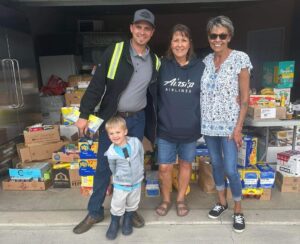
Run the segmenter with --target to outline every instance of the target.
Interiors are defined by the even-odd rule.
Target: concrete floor
[[[160,198],[149,198],[143,197],[140,206],[140,212],[146,220],[146,227],[135,231],[134,235],[127,237],[120,236],[115,243],[244,243],[282,243],[284,239],[290,243],[297,243],[300,238],[300,193],[280,193],[276,188],[272,190],[272,197],[271,201],[253,200],[243,200],[243,205],[247,226],[246,232],[239,236],[232,232],[232,210],[227,211],[219,220],[211,220],[207,218],[207,213],[215,200],[215,194],[207,194],[200,191],[199,187],[195,184],[187,198],[188,203],[191,210],[189,215],[182,218],[177,216],[174,205],[167,216],[161,217],[155,214],[154,209],[160,202]],[[79,189],[57,189],[51,188],[46,191],[0,191],[0,243],[29,243],[24,240],[31,240],[30,243],[58,243],[51,239],[45,242],[45,237],[55,237],[55,233],[61,233],[62,237],[60,243],[81,243],[90,240],[90,243],[99,243],[105,241],[105,232],[109,222],[109,218],[98,224],[87,233],[82,235],[74,235],[71,230],[87,213],[86,208],[89,198],[81,196]],[[109,206],[110,198],[107,198],[105,204],[105,215],[109,217]],[[173,200],[177,192],[173,191]],[[181,236],[182,231],[187,234]]]

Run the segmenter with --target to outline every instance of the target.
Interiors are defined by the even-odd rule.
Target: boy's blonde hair
[[[111,118],[106,122],[105,127],[106,131],[107,131],[112,128],[116,127],[120,127],[125,130],[127,129],[126,123],[125,119],[119,116],[115,116]]]

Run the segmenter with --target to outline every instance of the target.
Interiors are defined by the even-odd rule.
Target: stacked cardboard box
[[[300,177],[295,176],[291,176],[291,175],[286,173],[277,171],[276,176],[276,184],[278,188],[281,192],[287,192],[296,193],[300,192]]]
[[[46,190],[51,184],[51,165],[46,162],[41,162],[39,163],[22,164],[17,168],[10,168],[9,173],[10,179],[2,181],[3,190]]]

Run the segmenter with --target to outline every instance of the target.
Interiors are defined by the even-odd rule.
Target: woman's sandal
[[[160,205],[155,209],[156,213],[160,216],[166,216],[169,211],[171,207],[171,202],[163,201],[162,201]]]
[[[177,216],[181,217],[186,216],[189,212],[189,208],[186,203],[185,201],[177,201],[176,204]]]

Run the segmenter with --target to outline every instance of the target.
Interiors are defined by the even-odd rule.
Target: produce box
[[[58,125],[54,125],[53,127],[48,129],[35,131],[24,131],[24,137],[25,145],[29,145],[34,144],[40,143],[38,144],[44,143],[59,142],[60,140],[59,126]]]
[[[286,119],[286,107],[255,107],[249,106],[248,108],[247,115],[254,120],[269,119]]]
[[[34,144],[26,146],[25,147],[24,143],[17,144],[17,148],[18,154],[21,160],[21,162],[26,162],[39,161],[49,159],[52,157],[52,153],[59,150],[59,149],[70,142],[66,141],[57,141],[59,142],[55,142],[44,144]]]
[[[8,191],[35,191],[44,190],[48,189],[51,185],[52,184],[51,180],[41,181],[19,181],[5,180],[2,182],[2,186],[3,190]]]

